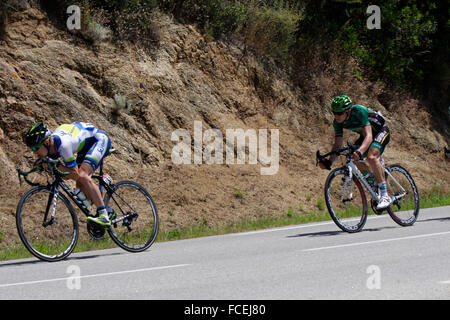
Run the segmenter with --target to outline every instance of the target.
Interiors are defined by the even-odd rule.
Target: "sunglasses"
[[[333,111],[333,114],[337,116],[339,116],[343,115],[346,111]]]
[[[40,144],[32,147],[31,146],[31,150],[34,152],[38,151],[43,145],[44,145],[45,141]]]

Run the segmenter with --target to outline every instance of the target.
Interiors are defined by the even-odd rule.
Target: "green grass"
[[[241,232],[259,230],[263,229],[330,220],[330,217],[323,202],[317,201],[318,210],[311,212],[305,212],[300,204],[298,210],[290,208],[279,217],[272,217],[262,216],[251,219],[243,219],[239,221],[219,226],[210,226],[202,220],[199,224],[180,229],[164,230],[159,230],[156,242],[170,241],[207,236]],[[450,206],[450,194],[446,194],[437,187],[421,195],[420,206],[422,209],[431,207]],[[79,240],[74,252],[80,252],[113,248],[117,247],[106,234],[104,239],[100,241],[88,240]],[[0,249],[0,260],[7,260],[33,257],[22,245],[4,249]],[[346,214],[350,217],[359,214],[351,210]]]
[[[328,220],[329,218],[328,214],[324,211],[311,213],[304,215],[300,215],[292,209],[288,209],[281,217],[267,217],[263,216],[251,219],[243,219],[239,221],[215,227],[211,227],[204,225],[195,225],[180,229],[176,229],[168,231],[160,230],[156,241],[167,241],[191,238],[215,235],[240,232],[257,230],[290,225],[307,223],[311,222]]]

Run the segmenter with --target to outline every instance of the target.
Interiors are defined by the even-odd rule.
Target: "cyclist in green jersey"
[[[347,129],[359,133],[361,137],[354,143],[360,147],[353,153],[352,158],[356,161],[366,157],[370,169],[363,163],[357,162],[355,163],[361,171],[372,171],[377,181],[381,198],[376,209],[385,209],[390,205],[391,199],[387,194],[385,177],[383,167],[380,161],[380,158],[390,140],[390,134],[389,129],[386,125],[386,119],[379,113],[360,105],[353,105],[351,99],[346,95],[339,95],[334,98],[331,103],[331,108],[335,118],[333,123],[334,131],[334,143],[332,149],[333,151],[339,149],[343,143],[343,129]],[[332,155],[330,158],[331,163],[336,159],[337,155]],[[323,169],[327,168],[322,162],[318,165]]]

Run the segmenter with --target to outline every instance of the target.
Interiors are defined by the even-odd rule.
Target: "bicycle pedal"
[[[385,213],[385,210],[387,213],[387,209],[390,207],[384,209],[378,210],[380,209],[376,209],[376,207],[378,203],[378,202],[373,199],[371,199],[371,203],[372,211],[377,215],[381,215]]]
[[[106,232],[106,229],[102,227],[97,226],[96,224],[89,221],[87,223],[87,229],[88,233],[93,240],[101,240],[103,239]]]

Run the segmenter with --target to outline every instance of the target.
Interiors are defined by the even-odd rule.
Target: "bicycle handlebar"
[[[324,164],[327,169],[331,171],[331,161],[328,159],[324,159],[327,157],[334,154],[340,155],[341,153],[346,152],[349,157],[353,152],[359,148],[359,146],[351,144],[348,140],[347,142],[347,146],[346,147],[342,147],[336,150],[330,152],[323,155],[321,155],[319,150],[317,150],[316,155],[316,166],[319,162],[323,164]]]
[[[359,146],[351,144],[348,140],[347,142],[347,146],[346,147],[342,147],[336,150],[335,150],[323,155],[318,154],[320,158],[324,158],[334,154],[338,154],[338,155],[344,152],[345,151],[348,153],[346,154],[351,154],[356,150],[360,147]]]
[[[20,186],[22,183],[21,177],[23,176],[24,180],[30,185],[33,186],[37,186],[41,185],[38,183],[34,183],[27,179],[27,176],[32,173],[38,171],[36,170],[44,171],[43,164],[47,164],[48,168],[50,168],[50,172],[53,176],[55,173],[59,176],[66,176],[70,173],[61,171],[58,168],[59,163],[60,165],[60,161],[58,160],[51,159],[47,157],[45,157],[34,162],[32,169],[28,171],[21,171],[23,170],[17,168],[18,175]]]

